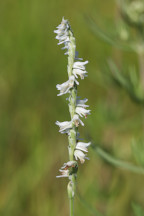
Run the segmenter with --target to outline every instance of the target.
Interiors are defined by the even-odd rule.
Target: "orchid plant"
[[[70,95],[67,99],[69,103],[69,109],[71,120],[62,122],[56,121],[56,125],[60,126],[59,132],[63,134],[64,133],[68,135],[68,141],[69,161],[65,163],[60,169],[60,174],[57,178],[63,177],[67,177],[69,179],[68,188],[67,186],[69,201],[70,199],[70,216],[74,216],[74,198],[76,190],[76,180],[77,176],[78,166],[77,160],[79,159],[81,163],[85,163],[85,159],[89,159],[86,154],[88,152],[88,148],[91,143],[90,142],[86,143],[80,141],[78,129],[79,125],[85,126],[80,117],[86,117],[90,114],[90,110],[85,108],[89,107],[86,103],[89,99],[82,99],[77,96],[77,86],[79,85],[78,78],[79,76],[82,80],[87,76],[86,65],[88,61],[83,62],[83,58],[78,58],[78,54],[76,51],[76,44],[74,35],[70,25],[68,21],[63,18],[61,23],[54,32],[57,34],[56,39],[60,40],[59,41],[58,45],[64,44],[63,50],[66,50],[65,55],[69,56],[68,57],[68,64],[67,68],[68,76],[68,80],[61,84],[57,84],[56,87],[59,92],[58,96],[60,96],[68,93]]]

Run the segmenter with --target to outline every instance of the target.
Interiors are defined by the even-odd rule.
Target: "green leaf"
[[[144,175],[144,168],[140,167],[141,166],[136,166],[128,162],[125,162],[121,160],[115,158],[109,154],[99,147],[94,145],[91,145],[92,148],[96,154],[97,154],[103,159],[109,163],[113,165],[122,169],[124,169],[137,174],[140,174]]]
[[[115,63],[111,60],[108,61],[108,62],[110,70],[111,70],[113,79],[122,87],[126,90],[133,101],[139,104],[144,104],[144,98],[140,81],[136,72],[135,68],[133,66],[133,68],[131,67],[128,72],[128,76],[125,76],[123,72],[119,71],[119,70]]]

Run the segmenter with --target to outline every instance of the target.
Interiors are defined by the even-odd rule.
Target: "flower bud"
[[[74,186],[72,181],[70,181],[67,186],[67,190],[69,199],[72,199],[74,196]]]

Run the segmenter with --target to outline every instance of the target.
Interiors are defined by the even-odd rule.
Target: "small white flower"
[[[77,74],[78,75],[79,75],[81,79],[84,79],[84,77],[88,76],[85,74],[89,72],[79,69],[73,69],[73,73],[76,78],[78,78]]]
[[[84,123],[80,120],[79,115],[75,114],[73,118],[73,121],[76,127],[80,126],[79,125],[80,123],[83,127],[84,125]]]
[[[64,177],[69,177],[70,179],[71,171],[70,172],[69,168],[75,168],[76,170],[74,171],[77,171],[78,167],[77,162],[75,161],[68,161],[68,162],[63,164],[63,166],[58,170],[62,173],[61,174],[60,176],[56,176],[57,178]]]
[[[73,68],[84,70],[85,70],[85,65],[89,62],[87,61],[83,62],[77,61],[78,62],[74,62]]]
[[[85,105],[85,103],[89,100],[87,99],[86,98],[82,100],[78,99],[79,98],[81,97],[77,97],[76,104],[77,107],[84,107],[82,108],[87,107],[89,107],[89,105]]]
[[[60,170],[62,169],[58,170],[61,172],[61,175],[55,177],[58,178],[65,177],[69,177],[69,170]]]
[[[73,67],[73,73],[76,78],[78,78],[77,74],[78,75],[79,75],[81,79],[85,79],[83,78],[87,76],[87,74],[86,76],[87,72],[85,69],[85,64],[89,63],[88,62],[88,61],[83,62],[77,61],[78,62],[74,62]]]
[[[72,121],[66,121],[62,122],[56,121],[56,126],[57,124],[60,128],[59,132],[64,133],[68,133],[69,131],[72,127]]]
[[[56,87],[59,91],[60,89],[60,93],[57,95],[60,96],[64,94],[68,93],[68,92],[74,85],[75,77],[74,76],[70,76],[68,81],[65,82],[61,84],[57,84]]]
[[[88,152],[88,149],[87,149],[91,144],[91,142],[86,143],[82,142],[78,142],[76,146],[76,149],[81,150],[85,152]]]
[[[74,152],[74,157],[75,155],[76,160],[80,159],[80,162],[83,163],[84,163],[85,159],[88,159],[89,161],[89,158],[85,156],[87,155],[83,152],[88,152],[88,149],[87,149],[91,143],[91,142],[86,143],[82,142],[78,142],[76,146],[76,148]]]
[[[60,40],[59,41],[58,45],[63,44],[65,45],[64,48],[69,49],[69,45],[68,44],[70,41],[69,32],[70,26],[68,22],[68,21],[63,18],[61,23],[54,32],[55,33],[57,34],[56,39]],[[64,54],[68,54],[67,52]]]
[[[80,159],[80,162],[83,163],[85,162],[85,159],[90,159],[88,158],[87,158],[85,154],[80,150],[76,150],[74,151],[74,155],[76,159],[76,160]]]
[[[60,23],[57,27],[56,26],[57,30],[54,30],[54,34],[55,33],[59,35],[62,35],[66,33],[69,27],[69,25],[68,21],[64,19],[64,16],[62,19],[61,25]]]
[[[74,161],[68,161],[66,164],[65,162],[61,168],[62,169],[68,169],[68,168],[76,166],[76,163],[78,162]]]
[[[67,27],[68,23],[68,21],[64,19],[64,18],[63,16],[61,24],[58,25],[57,28],[63,30]]]
[[[86,110],[85,108],[81,107],[76,107],[76,113],[80,115],[81,117],[85,116],[85,119],[89,113],[90,115],[90,110]]]
[[[76,113],[71,121],[66,121],[62,122],[56,121],[56,123],[54,123],[60,127],[60,128],[59,132],[62,133],[69,133],[69,131],[72,127],[74,121],[75,126],[78,127],[80,123],[83,127],[84,125],[84,123],[80,120],[78,115]]]

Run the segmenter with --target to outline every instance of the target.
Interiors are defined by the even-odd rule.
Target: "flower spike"
[[[76,181],[78,166],[77,160],[79,159],[81,163],[84,163],[85,159],[88,159],[86,153],[88,152],[88,148],[91,143],[90,142],[86,143],[81,141],[79,137],[78,127],[81,125],[84,126],[84,124],[80,118],[81,117],[86,116],[90,114],[90,110],[86,109],[89,106],[85,104],[89,99],[80,99],[80,97],[77,97],[77,86],[79,85],[78,78],[84,79],[87,75],[86,66],[88,64],[88,60],[83,62],[83,58],[78,58],[78,52],[76,51],[76,47],[75,38],[70,25],[68,21],[63,18],[61,23],[54,32],[57,34],[55,38],[59,41],[58,44],[59,45],[63,44],[62,50],[65,50],[65,55],[68,55],[68,66],[67,64],[68,80],[61,84],[57,84],[56,87],[59,92],[58,96],[61,96],[65,94],[69,93],[69,98],[67,98],[69,103],[70,121],[66,121],[62,122],[56,121],[56,123],[59,127],[59,132],[63,134],[66,133],[68,137],[69,145],[68,144],[69,156],[69,161],[62,166],[59,170],[61,174],[57,176],[57,178],[66,177],[70,180],[68,184],[68,197],[69,195],[71,205],[73,205],[73,201],[75,193],[76,185]]]

